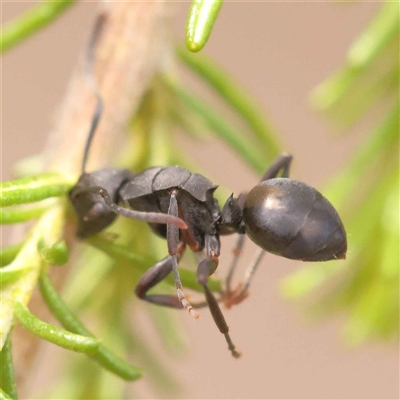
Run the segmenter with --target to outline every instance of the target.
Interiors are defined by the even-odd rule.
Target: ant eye
[[[106,208],[105,208],[104,204],[103,204],[99,202],[95,202],[88,212],[88,218],[90,219],[94,219],[103,214],[106,212]]]
[[[265,250],[287,258],[308,261],[325,261],[335,259],[345,258],[347,247],[346,234],[339,216],[329,201],[313,188],[301,182],[285,178],[277,178],[262,182],[250,191],[245,202],[243,213],[247,234],[255,243]]]

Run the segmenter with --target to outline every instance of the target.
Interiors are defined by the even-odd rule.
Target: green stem
[[[39,284],[42,295],[52,314],[57,318],[64,328],[65,328],[80,335],[92,337],[94,336],[69,309],[59,295],[57,291],[52,284],[47,274],[42,272],[39,279]],[[128,380],[135,380],[141,377],[142,373],[140,369],[127,363],[118,357],[110,350],[102,344],[100,344],[97,349],[96,353],[90,355],[93,358],[106,368],[122,378]]]
[[[245,122],[260,140],[270,161],[281,152],[281,146],[271,125],[263,116],[265,113],[258,104],[247,92],[242,86],[238,83],[224,70],[218,66],[215,62],[205,55],[199,54],[194,55],[188,52],[182,47],[177,47],[176,50],[178,56],[183,63],[207,82],[210,86],[229,106],[233,108],[236,112]]]
[[[10,49],[33,34],[34,33],[47,25],[55,19],[71,5],[73,4],[75,0],[62,0],[50,1],[50,0],[36,5],[24,13],[13,20],[2,25],[1,52],[2,53]]]
[[[38,243],[38,251],[43,261],[50,265],[58,265],[56,266],[64,265],[68,262],[69,256],[69,251],[67,245],[63,239],[65,222],[65,207],[64,202],[58,202],[56,206],[53,210],[53,222],[50,228],[42,233],[42,236]]]
[[[67,190],[72,186],[68,183],[58,174],[54,173],[43,173],[43,174],[6,182],[0,184],[0,205],[1,207],[28,203],[40,201],[50,197],[60,196],[65,194]]]
[[[198,52],[204,47],[208,40],[215,22],[218,16],[218,14],[222,6],[223,0],[193,0],[189,13],[186,29],[186,44],[188,49],[193,52]]]
[[[18,397],[15,379],[12,354],[11,336],[11,332],[10,332],[6,341],[3,348],[0,353],[1,388],[13,399],[17,399]]]
[[[17,301],[14,304],[14,311],[16,317],[23,327],[35,335],[47,341],[69,350],[90,354],[96,352],[99,346],[99,341],[92,337],[74,334],[65,330],[58,328],[53,325],[43,322],[31,313],[29,311],[21,302]]]

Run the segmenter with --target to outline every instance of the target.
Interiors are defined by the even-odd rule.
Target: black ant
[[[244,281],[236,291],[231,291],[230,282],[237,263],[236,257],[227,278],[224,300],[228,306],[239,302],[246,297],[250,281],[265,251],[295,260],[310,261],[324,261],[345,258],[347,248],[346,233],[338,213],[325,197],[309,185],[288,178],[292,157],[286,153],[279,156],[263,176],[259,184],[247,193],[242,194],[237,198],[230,196],[221,210],[213,194],[217,187],[202,175],[192,173],[178,166],[152,167],[138,173],[123,169],[106,168],[90,173],[84,172],[91,142],[102,111],[102,100],[92,74],[88,73],[97,98],[97,106],[92,120],[83,160],[81,176],[69,195],[78,218],[78,236],[84,238],[102,231],[120,215],[148,222],[153,231],[167,240],[169,255],[149,269],[138,283],[135,292],[138,297],[152,303],[169,307],[187,309],[194,318],[198,318],[198,313],[185,297],[179,275],[178,265],[187,245],[194,252],[204,254],[197,268],[197,279],[204,289],[207,304],[218,328],[224,335],[233,356],[238,358],[240,354],[236,349],[229,335],[229,329],[216,298],[208,287],[208,278],[217,269],[220,252],[220,235],[241,234],[237,246],[238,254],[246,235],[261,248],[255,262],[249,268]],[[169,275],[172,270],[178,296],[148,294],[149,290]],[[101,25],[99,22],[93,38],[97,36]],[[90,56],[94,46],[94,38],[90,45]],[[120,202],[128,205],[130,209],[120,207]]]

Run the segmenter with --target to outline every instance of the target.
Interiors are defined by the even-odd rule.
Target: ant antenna
[[[90,38],[85,59],[85,72],[89,83],[96,97],[97,102],[95,108],[85,147],[82,163],[82,174],[85,173],[86,166],[90,147],[97,127],[104,108],[104,104],[100,92],[98,85],[95,78],[93,68],[94,50],[103,27],[106,20],[106,14],[102,13],[97,17],[95,24],[94,29]]]

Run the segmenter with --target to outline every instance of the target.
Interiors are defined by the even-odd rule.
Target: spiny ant
[[[148,222],[154,233],[166,239],[168,247],[168,256],[151,267],[140,280],[134,291],[139,298],[154,304],[180,309],[185,307],[196,320],[199,315],[194,308],[202,307],[204,303],[190,304],[183,291],[178,269],[179,262],[187,246],[202,258],[197,268],[197,280],[204,290],[207,305],[218,328],[225,337],[233,357],[241,356],[229,336],[229,329],[219,305],[219,300],[223,300],[227,306],[238,303],[246,297],[254,273],[266,251],[289,259],[307,261],[325,261],[345,258],[347,249],[346,232],[337,212],[327,199],[311,186],[289,178],[289,169],[292,157],[286,153],[279,156],[254,188],[236,198],[231,195],[221,210],[213,194],[217,187],[205,177],[178,166],[156,166],[137,173],[124,169],[105,168],[90,173],[86,172],[86,164],[91,143],[103,109],[102,99],[91,69],[94,48],[105,17],[99,17],[88,50],[87,75],[97,98],[97,102],[84,153],[81,176],[69,194],[78,219],[77,237],[83,238],[96,234],[110,225],[119,215]],[[246,234],[260,249],[255,260],[248,268],[244,280],[237,289],[231,291],[231,281],[239,259],[235,257],[227,277],[225,292],[218,301],[208,286],[208,279],[217,269],[220,253],[220,235],[240,234],[235,253],[240,254]],[[178,295],[148,294],[149,290],[172,273]],[[118,204],[128,204],[130,209],[123,207]]]

